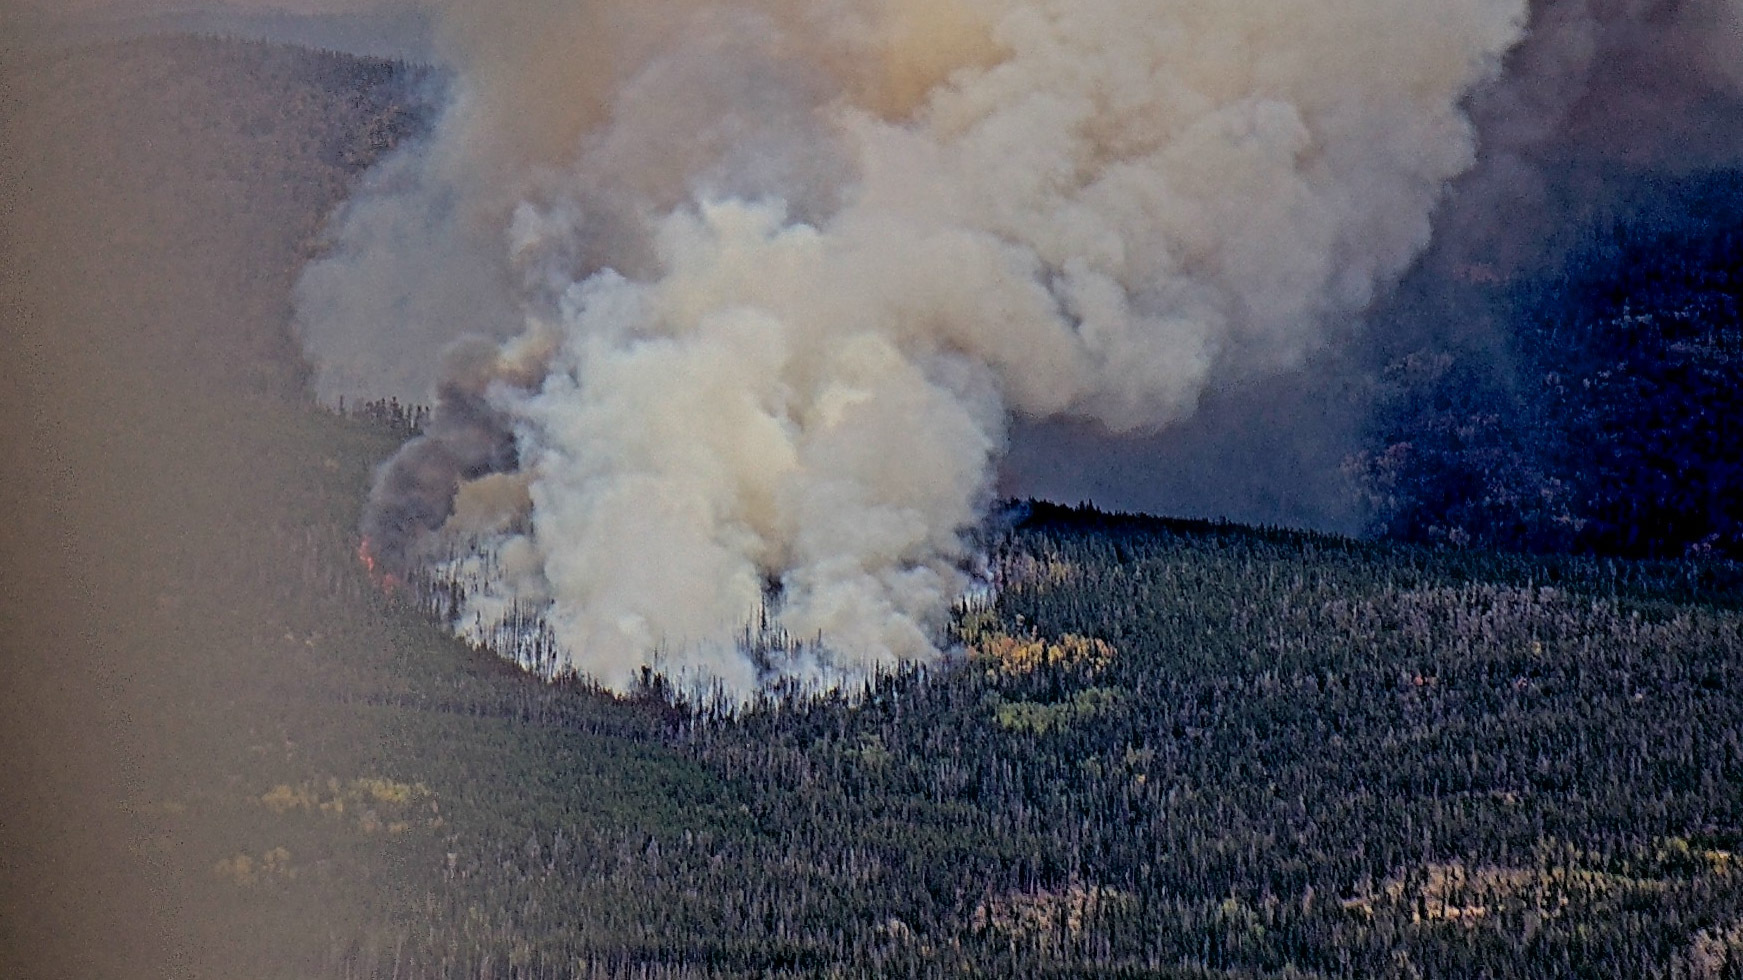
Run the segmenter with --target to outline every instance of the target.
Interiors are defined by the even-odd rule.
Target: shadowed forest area
[[[998,598],[962,609],[944,666],[882,679],[850,698],[771,699],[733,717],[694,711],[660,695],[613,698],[574,681],[545,684],[452,639],[413,592],[380,592],[357,561],[357,517],[373,467],[407,434],[403,411],[342,418],[309,405],[288,324],[290,287],[328,215],[368,163],[420,129],[424,72],[406,66],[233,41],[167,39],[67,51],[5,77],[4,446],[4,769],[0,776],[0,973],[10,977],[492,978],[809,976],[1722,978],[1743,970],[1743,570],[1720,560],[1526,556],[1012,504],[987,530]]]
[[[1486,546],[1545,553],[1573,552],[1638,558],[1743,557],[1743,408],[1735,381],[1743,364],[1743,170],[1722,168],[1677,175],[1609,174],[1610,200],[1550,235],[1537,261],[1517,276],[1467,282],[1454,288],[1466,317],[1498,325],[1506,343],[1498,350],[1421,349],[1394,361],[1380,382],[1370,450],[1353,462],[1374,508],[1375,527],[1391,539]]]

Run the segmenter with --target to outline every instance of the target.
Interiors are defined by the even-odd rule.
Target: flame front
[[[401,582],[399,577],[391,572],[383,571],[376,556],[372,540],[369,536],[365,535],[361,540],[357,549],[357,557],[364,567],[372,583],[386,594],[393,594]]]

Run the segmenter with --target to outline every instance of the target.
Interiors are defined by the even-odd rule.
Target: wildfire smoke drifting
[[[437,418],[380,476],[367,528],[386,563],[445,562],[444,573],[474,581],[457,628],[484,637],[516,609],[539,608],[569,668],[626,688],[646,665],[746,693],[771,676],[831,681],[876,667],[933,658],[940,624],[966,582],[963,534],[983,511],[1011,417],[1090,419],[1114,431],[1154,430],[1189,414],[1209,383],[1288,370],[1324,342],[1331,325],[1356,315],[1426,247],[1442,188],[1476,159],[1465,98],[1495,75],[1527,18],[1522,0],[1288,0],[1260,5],[1208,0],[992,0],[523,3],[452,8],[442,21],[458,82],[434,136],[385,167],[339,222],[339,251],[310,269],[300,289],[302,327],[327,395],[441,382]],[[735,639],[762,609],[786,635],[823,638],[822,651],[755,661]]]

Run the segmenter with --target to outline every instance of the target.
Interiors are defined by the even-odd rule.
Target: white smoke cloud
[[[1355,315],[1425,247],[1442,187],[1474,162],[1474,132],[1459,106],[1520,36],[1523,0],[1281,0],[1260,5],[1211,0],[964,0],[926,4],[857,0],[578,5],[528,1],[450,13],[446,36],[460,73],[456,100],[428,145],[396,162],[405,183],[356,204],[339,229],[340,251],[309,271],[301,292],[302,325],[328,394],[369,392],[363,374],[428,385],[442,338],[474,333],[526,332],[504,349],[502,379],[487,388],[492,422],[512,428],[520,456],[513,515],[480,516],[470,492],[445,532],[480,544],[445,568],[475,584],[461,631],[486,639],[531,603],[573,668],[622,689],[648,664],[744,693],[772,675],[829,681],[881,666],[929,659],[949,604],[965,585],[963,535],[984,507],[1009,416],[1086,418],[1116,430],[1155,430],[1190,414],[1208,383],[1287,371],[1325,342],[1329,325]],[[773,596],[770,625],[826,648],[790,662],[753,661],[736,641]]]

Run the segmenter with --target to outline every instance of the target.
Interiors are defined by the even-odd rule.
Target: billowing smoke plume
[[[1543,274],[1581,231],[1638,195],[1643,180],[1743,162],[1743,0],[1535,0],[1523,40],[1508,53],[1500,77],[1474,91],[1468,109],[1478,132],[1479,162],[1455,182],[1435,215],[1433,245],[1394,296],[1365,324],[1333,325],[1329,343],[1300,370],[1271,379],[1214,378],[1195,415],[1164,431],[1135,438],[1077,422],[1018,422],[1003,470],[1011,491],[1134,509],[1355,532],[1368,518],[1344,462],[1367,447],[1386,365],[1446,349],[1492,373],[1501,385],[1513,384],[1510,325],[1495,318],[1495,295],[1509,280]]]
[[[1476,140],[1462,107],[1521,35],[1524,0],[1170,0],[769,0],[594,3],[456,4],[440,21],[457,74],[452,103],[430,140],[387,166],[340,222],[335,254],[310,269],[300,291],[301,325],[325,394],[420,396],[438,383],[438,351],[465,334],[491,339],[452,351],[436,423],[382,472],[368,518],[386,553],[470,584],[460,631],[484,639],[535,608],[571,667],[621,689],[647,664],[743,692],[772,676],[827,680],[934,655],[940,624],[966,582],[964,534],[985,506],[1011,418],[1084,420],[1114,432],[1155,431],[1191,414],[1207,386],[1286,372],[1323,345],[1330,326],[1356,316],[1424,250],[1443,187],[1474,163]],[[803,656],[750,657],[739,640],[750,622],[814,643]]]

